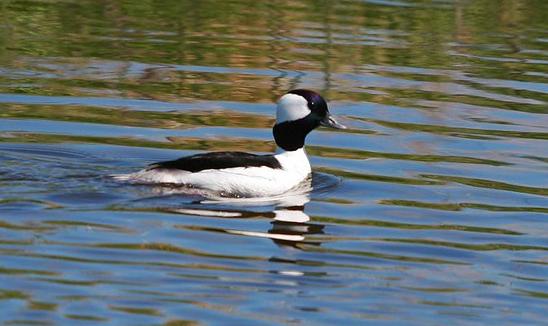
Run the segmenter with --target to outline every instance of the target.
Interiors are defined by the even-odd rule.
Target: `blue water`
[[[491,324],[544,324],[548,295],[548,116],[548,9],[546,1],[257,1],[143,1],[10,0],[0,3],[0,295],[0,323],[34,325],[107,324],[111,325],[286,324]],[[330,109],[350,129],[343,131],[320,129],[309,135],[307,148],[314,171],[307,191],[266,199],[210,199],[175,188],[122,184],[109,175],[136,171],[150,163],[205,151],[232,150],[266,153],[274,150],[271,133],[276,99],[291,88],[313,88],[329,100]]]

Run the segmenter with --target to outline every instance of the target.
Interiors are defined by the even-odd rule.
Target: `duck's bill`
[[[336,121],[332,115],[329,114],[319,123],[323,126],[338,129],[346,129],[347,127],[343,125]]]

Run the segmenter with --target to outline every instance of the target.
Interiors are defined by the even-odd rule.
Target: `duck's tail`
[[[108,176],[110,177],[117,181],[131,181],[135,179],[134,173],[131,173],[127,174],[112,174]]]

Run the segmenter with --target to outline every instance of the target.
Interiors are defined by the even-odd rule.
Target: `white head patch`
[[[307,116],[311,112],[308,106],[307,100],[303,97],[299,95],[293,94],[286,94],[281,97],[277,104],[276,123],[281,123],[287,121],[291,121],[298,120]]]

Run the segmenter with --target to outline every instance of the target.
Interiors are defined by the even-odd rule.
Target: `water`
[[[502,323],[543,324],[548,296],[548,166],[548,23],[547,1],[214,1],[4,0],[0,5],[0,322],[6,324],[125,324],[130,325],[383,323],[388,324],[459,324]],[[126,185],[114,181],[107,175],[135,171],[152,162],[212,150],[272,151],[271,130],[275,98],[295,87],[313,88],[329,100],[332,112],[351,128],[345,131],[319,130],[309,136],[307,149],[314,168],[311,192],[263,201],[235,200],[218,202],[169,188]]]

